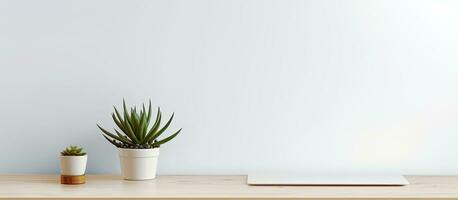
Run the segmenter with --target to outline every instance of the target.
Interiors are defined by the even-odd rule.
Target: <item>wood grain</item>
[[[61,184],[68,184],[72,185],[79,184],[84,184],[85,182],[85,175],[72,176],[68,175],[62,175],[61,174],[60,179]]]
[[[59,175],[0,175],[0,199],[76,199],[169,199],[256,199],[331,199],[368,199],[372,198],[379,199],[441,199],[445,198],[458,199],[458,176],[405,176],[411,184],[407,186],[247,186],[246,181],[246,176],[159,176],[155,180],[145,181],[124,181],[119,176],[105,175],[87,175],[86,184],[78,185],[63,185],[59,183]]]

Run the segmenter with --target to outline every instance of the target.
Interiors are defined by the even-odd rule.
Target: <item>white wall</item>
[[[110,127],[114,125],[110,117],[113,104],[120,106],[123,96],[129,103],[138,105],[150,98],[168,114],[176,112],[173,130],[183,127],[182,134],[161,149],[160,174],[241,174],[256,170],[332,171],[397,172],[408,174],[458,174],[458,22],[458,2],[451,0],[385,0],[375,1],[363,0],[257,1],[249,0],[135,1],[105,0],[70,1],[54,0],[29,1],[3,0],[0,5],[0,173],[58,173],[58,152],[69,143],[83,145],[89,153],[88,173],[111,173],[119,171],[116,149],[103,139],[95,123]]]

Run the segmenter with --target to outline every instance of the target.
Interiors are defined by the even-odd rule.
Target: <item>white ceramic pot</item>
[[[118,148],[119,156],[120,157],[121,173],[124,179],[129,180],[143,180],[154,179],[156,176],[157,167],[157,163],[159,155],[159,148],[147,149],[132,149]]]
[[[87,155],[81,156],[62,156],[61,154],[60,159],[60,163],[61,175],[66,175],[73,176],[84,175],[85,173],[87,162]]]

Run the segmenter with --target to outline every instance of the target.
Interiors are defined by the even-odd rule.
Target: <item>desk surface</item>
[[[146,181],[123,181],[119,176],[103,175],[88,175],[86,184],[80,185],[60,185],[58,175],[0,175],[0,198],[7,199],[15,198],[20,199],[32,198],[49,199],[63,199],[67,198],[78,199],[130,199],[134,198],[149,199],[185,199],[194,198],[217,199],[250,199],[259,198],[280,199],[284,198],[295,199],[306,199],[310,198],[333,199],[369,198],[386,199],[398,199],[419,198],[426,199],[449,198],[458,199],[458,176],[405,176],[411,184],[407,186],[250,186],[246,184],[246,176],[160,176],[154,180]]]

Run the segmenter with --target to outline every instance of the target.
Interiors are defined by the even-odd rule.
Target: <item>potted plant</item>
[[[82,147],[81,147],[71,145],[60,152],[60,158],[61,180],[61,184],[81,184],[85,182],[85,173],[87,162],[87,156]]]
[[[117,147],[120,160],[121,169],[121,173],[124,179],[129,180],[144,180],[153,179],[156,177],[157,163],[160,146],[176,137],[180,133],[181,129],[167,137],[162,139],[158,139],[167,129],[173,120],[174,114],[173,114],[161,129],[161,122],[162,116],[160,108],[157,109],[156,118],[152,120],[151,101],[149,101],[148,109],[146,109],[144,103],[141,109],[137,110],[137,107],[132,107],[129,111],[124,100],[123,101],[123,113],[118,112],[115,106],[112,115],[113,120],[119,129],[114,128],[115,135],[97,124],[98,128],[103,132],[103,137],[107,139],[110,143]]]

